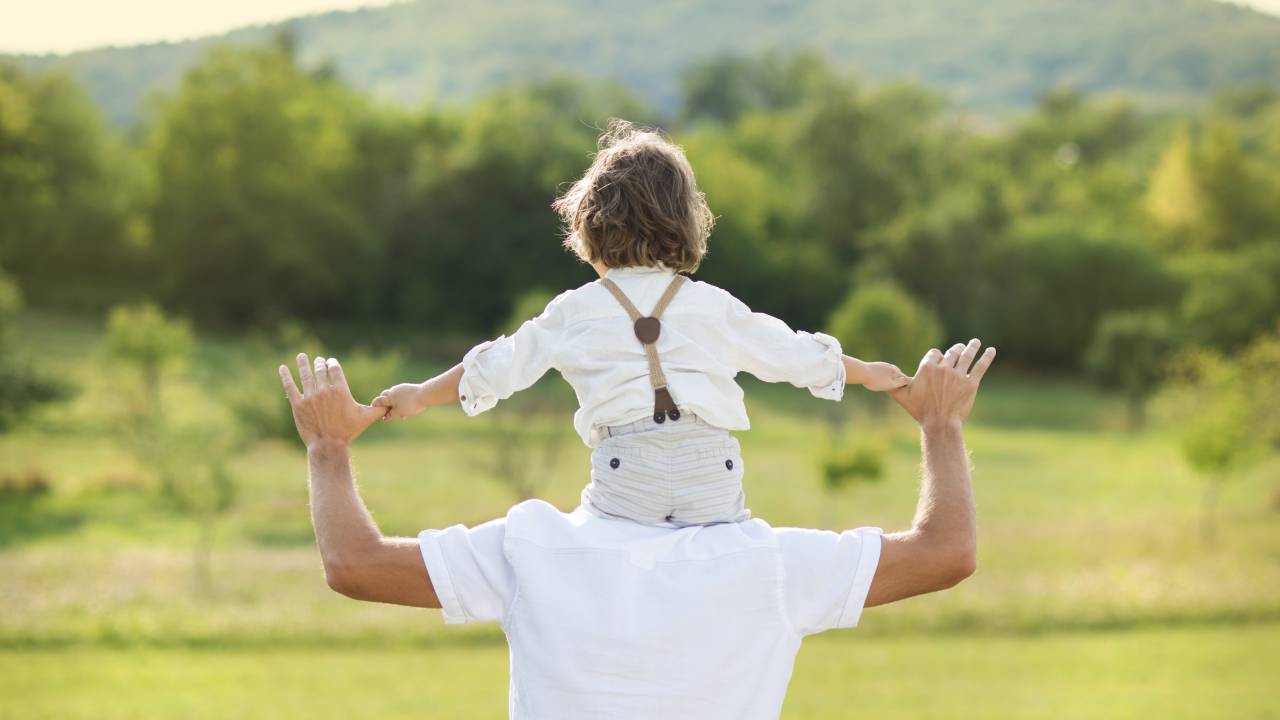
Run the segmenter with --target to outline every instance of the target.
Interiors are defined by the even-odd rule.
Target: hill
[[[642,4],[620,0],[499,0],[483,3],[450,0],[421,0],[387,7],[315,15],[186,42],[91,50],[63,56],[17,56],[28,67],[67,69],[85,82],[93,98],[115,122],[126,125],[138,118],[148,93],[173,87],[183,71],[214,43],[255,43],[286,27],[296,35],[302,57],[310,63],[331,62],[347,80],[378,95],[404,103],[463,101],[492,87],[567,72],[621,81],[665,111],[678,104],[680,71],[689,64],[719,54],[818,48],[836,64],[875,79],[912,79],[940,88],[962,105],[991,113],[1024,106],[1053,86],[1070,85],[1089,92],[1125,92],[1150,105],[1167,106],[1189,102],[1224,84],[1255,81],[1280,86],[1280,18],[1211,0],[935,0],[907,3],[896,0],[756,0],[748,4],[718,0],[658,0]]]

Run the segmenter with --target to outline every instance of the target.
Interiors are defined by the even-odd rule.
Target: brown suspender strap
[[[660,424],[669,416],[673,421],[678,419],[680,414],[666,387],[666,379],[661,367],[656,349],[656,341],[660,334],[660,317],[688,277],[676,274],[648,316],[643,316],[617,285],[609,278],[601,278],[600,282],[619,302],[633,322],[635,334],[645,349],[649,367],[650,382],[655,392],[654,420]]]
[[[659,318],[670,303],[680,288],[688,279],[686,276],[676,274],[650,313],[650,317]]]
[[[612,280],[602,277],[599,282],[612,294],[623,307],[633,322],[641,318],[643,316],[621,289]]]

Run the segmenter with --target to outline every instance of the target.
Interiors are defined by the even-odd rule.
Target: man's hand
[[[292,408],[295,424],[302,440],[309,450],[321,444],[337,444],[347,446],[366,429],[384,415],[385,410],[359,404],[354,400],[340,365],[336,359],[316,357],[312,365],[305,354],[298,354],[297,362],[303,388],[300,393],[288,368],[282,364],[277,370]]]
[[[866,602],[869,607],[951,587],[976,571],[977,545],[976,520],[968,459],[963,440],[963,424],[972,409],[979,383],[995,357],[995,348],[989,348],[978,358],[980,343],[976,338],[965,345],[954,345],[945,355],[934,348],[925,355],[910,385],[891,392],[892,397],[921,424],[923,467],[920,498],[912,529],[884,536],[879,561]]]
[[[384,390],[371,402],[371,406],[381,409],[386,413],[384,419],[401,419],[411,417],[420,413],[426,408],[426,390],[423,383],[401,383]]]
[[[971,412],[979,383],[994,359],[996,352],[995,347],[988,347],[979,358],[980,341],[974,338],[967,345],[955,344],[944,354],[935,348],[930,350],[923,358],[911,383],[890,392],[891,396],[914,418],[922,424],[937,422],[946,423],[952,422],[963,423]]]

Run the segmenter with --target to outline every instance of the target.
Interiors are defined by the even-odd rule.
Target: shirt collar
[[[630,267],[619,267],[611,268],[606,271],[605,277],[610,278],[621,276],[628,276],[645,275],[662,274],[671,275],[675,272],[668,268],[663,267],[641,266],[632,266]]]

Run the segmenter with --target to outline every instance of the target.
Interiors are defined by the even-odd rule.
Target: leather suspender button
[[[640,317],[634,323],[634,332],[637,338],[641,343],[646,345],[654,343],[660,335],[661,329],[660,319],[654,317]]]

